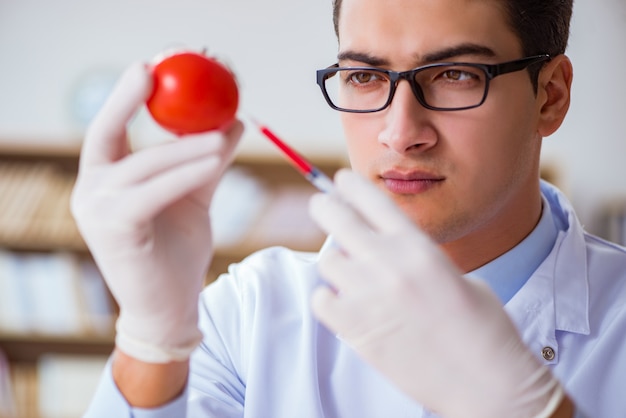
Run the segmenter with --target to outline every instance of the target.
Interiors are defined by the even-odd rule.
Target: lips
[[[437,175],[432,173],[420,171],[401,172],[399,171],[387,171],[379,176],[389,191],[396,194],[416,194],[425,192],[440,185],[445,179],[443,176]]]

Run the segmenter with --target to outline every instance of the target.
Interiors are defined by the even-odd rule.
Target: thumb
[[[150,71],[144,63],[136,62],[127,68],[119,79],[107,100],[88,128],[81,154],[81,165],[94,165],[116,161],[128,153],[128,144],[126,138],[126,126],[138,109],[142,105],[152,92],[152,79]]]

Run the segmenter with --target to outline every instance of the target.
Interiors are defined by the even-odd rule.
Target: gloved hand
[[[126,125],[149,95],[152,87],[150,69],[139,63],[129,67],[120,79],[113,92],[89,128],[82,148],[78,178],[72,195],[71,206],[76,222],[120,309],[117,327],[116,346],[131,357],[148,362],[158,363],[187,359],[202,337],[198,327],[198,298],[213,251],[209,214],[210,201],[220,178],[233,158],[233,153],[244,127],[236,120],[226,132],[190,136],[131,153],[126,136]]]
[[[562,400],[563,392],[559,383],[525,346],[496,296],[482,282],[466,280],[440,249],[385,195],[373,185],[349,171],[340,171],[336,177],[334,193],[314,195],[309,210],[317,223],[336,240],[338,246],[325,252],[320,259],[320,272],[331,286],[318,288],[313,296],[312,307],[315,315],[363,358],[385,375],[402,390],[427,408],[444,417],[510,418],[548,417]]]

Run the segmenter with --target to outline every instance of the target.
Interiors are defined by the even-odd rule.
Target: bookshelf
[[[601,209],[599,217],[600,227],[600,233],[604,238],[626,247],[626,197],[622,196],[620,197],[616,197],[605,203]]]
[[[53,364],[69,364],[72,359],[83,366],[62,370],[93,369],[93,365],[110,354],[114,344],[114,325],[116,307],[71,216],[69,202],[78,169],[79,146],[0,143],[0,354],[4,354],[9,364],[19,416],[38,418],[37,409],[41,407],[42,381],[47,381],[45,370],[61,370]],[[317,250],[325,238],[308,217],[307,199],[315,190],[281,155],[270,156],[238,156],[215,194],[211,215],[214,226],[216,252],[205,282],[210,283],[230,265],[259,249],[274,245],[283,245],[298,250]],[[312,159],[318,167],[331,176],[339,168],[347,165],[346,160],[339,158]],[[7,290],[21,287],[41,295],[31,297],[31,304],[20,308],[24,295],[13,298]],[[71,293],[77,300],[73,311],[67,307],[73,304],[62,292]],[[36,305],[40,302],[46,306],[47,312]]]

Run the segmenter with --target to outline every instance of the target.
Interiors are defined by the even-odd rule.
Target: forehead
[[[462,45],[474,45],[483,47],[494,52],[494,59],[518,58],[521,53],[520,41],[509,25],[502,0],[342,0],[338,30],[339,30],[340,53],[347,50],[375,56],[396,63],[401,56],[403,60],[411,61],[410,65],[418,64],[426,57],[442,50],[450,50]]]

